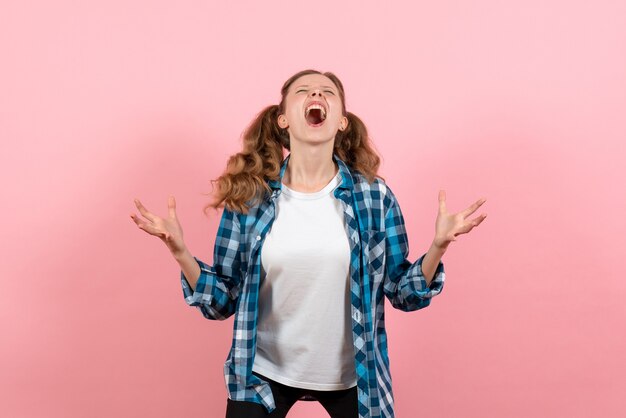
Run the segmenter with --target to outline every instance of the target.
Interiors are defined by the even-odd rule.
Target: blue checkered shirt
[[[439,263],[433,280],[428,287],[421,268],[425,253],[414,263],[408,261],[408,240],[400,207],[390,188],[378,177],[371,185],[361,173],[352,170],[334,154],[341,176],[341,183],[334,191],[334,196],[341,201],[344,208],[346,232],[350,242],[350,280],[352,331],[357,382],[359,418],[394,418],[393,398],[384,315],[385,296],[394,308],[404,311],[414,311],[429,306],[432,297],[440,293],[443,287],[445,276],[443,262]],[[289,159],[287,155],[281,166],[280,179],[269,182],[272,192],[263,201],[251,208],[247,215],[224,209],[215,241],[213,267],[196,258],[202,272],[193,291],[181,270],[181,280],[184,297],[188,305],[196,307],[207,319],[222,320],[234,315],[234,328],[232,344],[224,365],[225,382],[229,398],[235,400],[250,401],[263,405],[269,413],[276,407],[269,383],[252,374],[255,353],[259,287],[262,279],[261,266],[261,247],[275,217],[276,199],[281,192],[282,179]]]

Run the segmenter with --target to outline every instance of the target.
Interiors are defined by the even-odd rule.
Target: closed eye
[[[325,93],[329,93],[334,95],[335,93],[333,91],[329,90],[325,90]],[[297,90],[296,93],[305,92],[308,90],[301,89],[299,90]]]

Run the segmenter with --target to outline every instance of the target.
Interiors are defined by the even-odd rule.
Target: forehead
[[[320,74],[309,74],[300,77],[294,81],[290,89],[305,85],[312,87],[330,87],[337,91],[338,90],[336,86],[332,81],[332,80],[325,76]]]

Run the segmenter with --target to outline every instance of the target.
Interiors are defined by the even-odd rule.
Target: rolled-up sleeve
[[[200,269],[200,274],[194,292],[181,269],[181,283],[184,297],[187,304],[196,307],[207,319],[218,320],[225,320],[235,312],[241,285],[240,256],[240,223],[237,215],[225,208],[222,215],[215,242],[213,258],[214,263],[212,267],[195,257]]]
[[[428,306],[432,298],[441,292],[444,285],[445,275],[443,262],[441,260],[436,269],[433,280],[428,286],[422,271],[422,263],[426,253],[413,263],[408,260],[409,250],[408,239],[405,228],[403,216],[399,204],[391,191],[388,187],[385,199],[387,208],[385,216],[385,231],[386,249],[385,262],[386,266],[384,288],[384,293],[394,308],[404,311],[414,311]]]

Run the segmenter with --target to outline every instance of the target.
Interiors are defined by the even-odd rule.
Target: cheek
[[[294,101],[292,101],[287,107],[287,115],[291,118],[297,118],[304,115],[301,115],[302,104]]]
[[[288,119],[293,122],[297,121],[303,118],[301,116],[299,111],[295,109],[290,109],[287,114]]]
[[[340,108],[335,112],[333,113],[332,120],[338,124],[341,123],[343,116],[341,112],[341,108]]]
[[[343,117],[342,112],[342,105],[340,100],[338,99],[337,99],[332,102],[332,108],[334,116],[337,120],[339,120]]]

